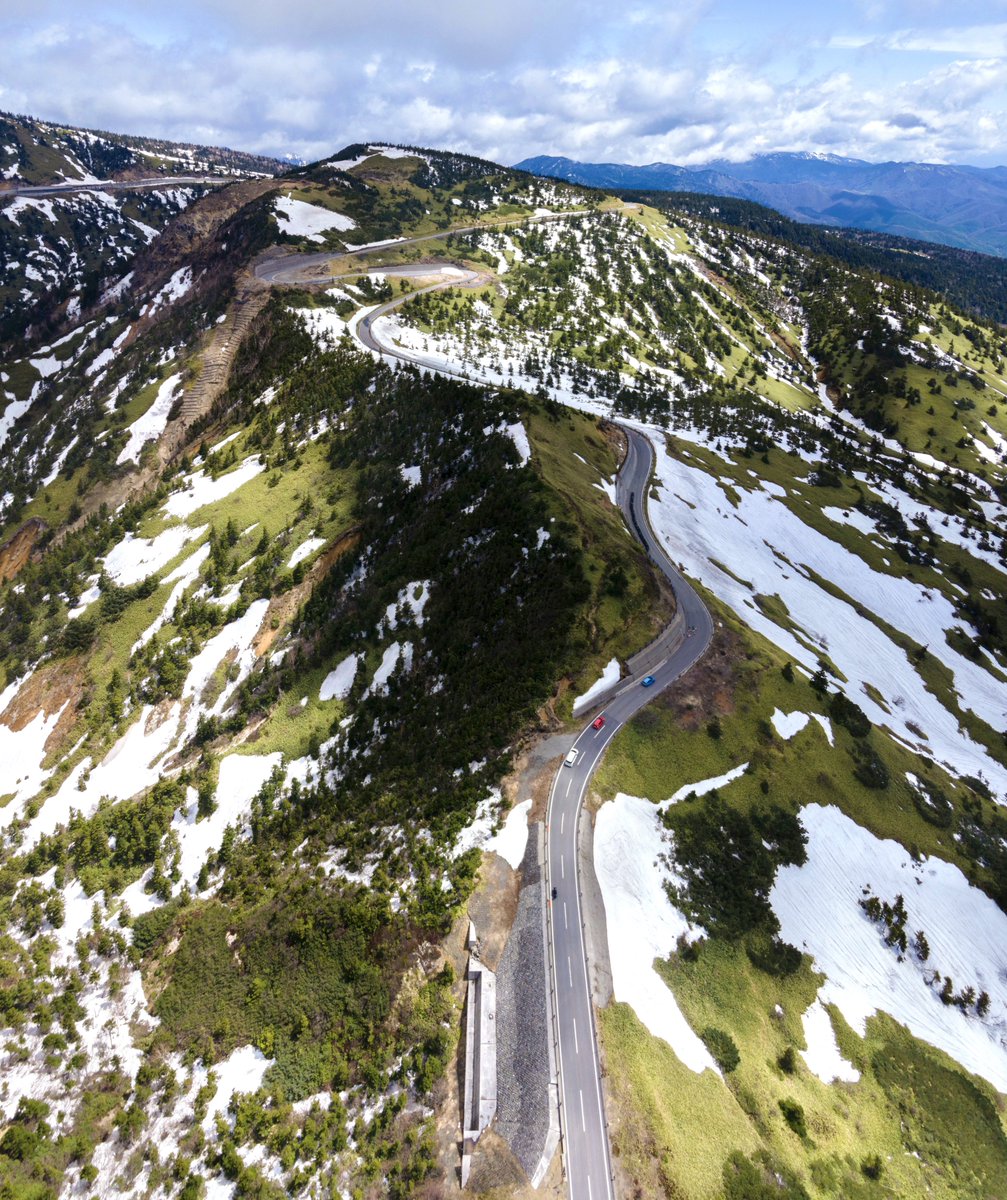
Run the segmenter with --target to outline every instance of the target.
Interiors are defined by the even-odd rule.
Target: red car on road
[[[598,716],[592,724],[592,728],[596,730],[600,730],[605,724],[605,716]]]

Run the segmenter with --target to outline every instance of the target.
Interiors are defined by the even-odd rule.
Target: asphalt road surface
[[[384,274],[394,274],[401,277],[428,277],[439,276],[437,281],[403,296],[391,300],[380,305],[358,322],[354,331],[358,340],[370,350],[430,369],[429,364],[425,359],[412,355],[398,346],[392,347],[378,341],[373,332],[372,323],[414,296],[450,287],[474,288],[484,285],[490,277],[485,273],[463,268],[457,268],[449,264],[427,263],[385,270]],[[467,378],[463,372],[444,367],[441,372],[462,378]],[[443,274],[445,266],[454,273]]]
[[[380,242],[352,250],[322,252],[305,254],[297,253],[268,258],[258,263],[254,270],[256,276],[266,282],[278,284],[305,284],[325,282],[345,278],[345,272],[314,272],[330,263],[336,264],[343,260],[386,251],[393,251],[413,245],[444,239],[453,235],[491,230],[516,225],[549,222],[587,214],[591,210],[571,210],[567,212],[545,214],[535,217],[520,217],[465,227],[453,228],[435,233]],[[366,269],[390,274],[391,268],[375,265]]]
[[[591,990],[588,975],[578,868],[578,826],[591,777],[607,745],[625,722],[657,694],[690,668],[707,649],[713,634],[712,620],[700,597],[675,568],[655,538],[646,519],[645,498],[654,457],[648,438],[633,428],[622,426],[628,437],[628,452],[617,482],[617,499],[631,530],[643,542],[653,562],[670,579],[687,627],[682,641],[664,662],[651,669],[653,684],[644,688],[638,678],[630,678],[601,712],[605,722],[599,730],[588,724],[575,741],[576,760],[572,766],[560,765],[552,787],[547,816],[547,887],[557,890],[549,912],[554,1010],[558,1035],[562,1127],[570,1200],[613,1200],[614,1192]]]
[[[42,196],[85,191],[128,191],[196,184],[207,184],[220,185],[235,182],[235,178],[218,176],[179,176],[175,177],[154,177],[141,180],[127,181],[68,182],[48,185],[24,185],[20,184],[0,189],[0,200],[20,196]]]

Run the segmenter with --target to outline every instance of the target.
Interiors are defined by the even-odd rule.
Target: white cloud
[[[6,51],[0,106],[82,125],[230,145],[263,152],[319,158],[352,141],[378,139],[441,145],[509,162],[540,152],[606,161],[695,163],[777,149],[819,149],[853,156],[984,162],[1002,154],[1007,98],[1007,24],[972,19],[968,7],[958,29],[926,29],[924,17],[946,24],[947,10],[913,4],[913,14],[882,8],[873,14],[849,5],[828,16],[802,18],[819,36],[787,38],[790,9],[739,11],[724,0],[669,6],[641,0],[628,15],[599,0],[490,0],[477,6],[462,0],[387,0],[379,12],[351,0],[178,0],[174,5],[128,8],[119,0],[79,0],[72,25],[57,0],[5,0],[0,28]],[[940,46],[944,61],[906,51]]]
[[[929,29],[904,29],[878,34],[858,33],[833,35],[827,43],[832,48],[853,50],[871,47],[881,50],[930,54],[974,56],[984,58],[1007,55],[1007,22]]]

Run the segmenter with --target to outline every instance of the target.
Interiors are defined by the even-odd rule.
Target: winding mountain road
[[[627,454],[617,479],[617,500],[630,528],[644,545],[652,561],[670,580],[685,624],[684,636],[663,661],[648,671],[654,683],[644,688],[639,677],[630,677],[603,710],[604,724],[599,730],[588,724],[573,744],[577,757],[572,766],[560,765],[553,783],[547,813],[546,854],[546,886],[557,893],[548,914],[554,1016],[559,1063],[561,1112],[570,1200],[614,1200],[610,1151],[601,1085],[601,1072],[586,949],[578,850],[579,823],[583,818],[583,804],[593,774],[607,746],[629,718],[689,669],[709,647],[713,632],[712,620],[702,600],[671,562],[653,534],[646,516],[645,499],[654,462],[653,450],[645,435],[631,426],[621,425],[628,438]]]
[[[152,177],[139,180],[121,181],[107,180],[69,181],[57,184],[34,185],[16,183],[0,188],[0,201],[20,196],[39,197],[79,192],[133,191],[198,184],[220,186],[240,181],[241,177],[206,175]]]
[[[579,827],[590,780],[608,744],[634,714],[693,666],[708,648],[713,635],[713,620],[698,594],[675,567],[649,526],[646,503],[654,461],[653,447],[642,429],[619,422],[627,438],[627,452],[616,482],[616,499],[630,530],[642,542],[652,562],[670,581],[682,619],[682,637],[667,641],[667,654],[647,670],[648,686],[642,685],[642,675],[628,677],[603,709],[600,729],[590,722],[574,740],[574,763],[558,767],[547,808],[545,885],[549,896],[555,888],[555,899],[549,902],[547,933],[551,999],[559,1076],[560,1114],[570,1200],[615,1200],[596,1026],[586,947],[578,848]],[[261,263],[255,272],[265,281],[278,283],[321,282],[336,275],[310,275],[325,263],[365,252],[357,251],[344,255],[322,254],[282,258]],[[407,294],[380,305],[350,327],[360,343],[369,350],[463,378],[465,373],[431,365],[396,346],[378,341],[373,322],[411,298]],[[419,291],[431,291],[454,286],[480,286],[487,275],[441,262],[369,269],[418,278],[439,277]],[[395,248],[444,236],[433,235],[396,242]]]
[[[346,277],[346,272],[318,270],[329,264],[336,264],[348,259],[398,250],[406,247],[445,239],[451,236],[475,232],[487,232],[516,225],[552,222],[590,214],[591,209],[572,209],[567,211],[512,218],[470,226],[452,228],[434,233],[373,243],[342,251],[333,251],[304,254],[296,253],[264,257],[253,269],[256,277],[270,284],[308,284],[334,281]],[[391,273],[393,268],[371,265],[363,271],[379,271],[385,274]],[[397,273],[408,274],[414,265],[421,268],[424,264],[409,264]]]

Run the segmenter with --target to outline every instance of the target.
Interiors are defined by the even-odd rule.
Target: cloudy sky
[[[356,140],[388,140],[464,150],[509,163],[539,152],[596,161],[696,163],[775,150],[817,150],[877,160],[906,159],[993,165],[1007,163],[1007,0],[860,0],[834,0],[825,10],[806,0],[665,0],[476,0],[142,0],[0,0],[0,108],[90,127],[315,159]]]

